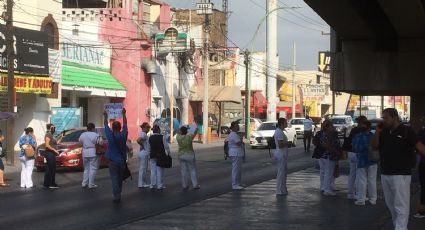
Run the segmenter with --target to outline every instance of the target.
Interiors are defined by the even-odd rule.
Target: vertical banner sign
[[[122,118],[123,103],[108,103],[104,105],[104,109],[108,114],[108,118],[111,119],[115,119]]]
[[[328,52],[320,51],[319,54],[318,67],[318,71],[327,74],[331,73],[330,72],[330,65],[331,59],[330,52]]]

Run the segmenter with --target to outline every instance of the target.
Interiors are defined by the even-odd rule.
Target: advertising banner
[[[24,93],[45,94],[51,94],[52,88],[52,78],[50,77],[44,77],[25,75],[16,75],[14,76],[15,82],[15,88],[17,93]],[[7,91],[7,74],[1,74],[0,77],[0,91]]]
[[[41,75],[49,75],[48,44],[47,33],[38,31],[14,27],[14,41],[15,39],[14,50],[16,55],[16,59],[14,61],[14,65],[15,71],[22,73],[36,74]],[[0,70],[7,70],[7,63],[6,36],[6,28],[4,25],[0,25]]]
[[[82,125],[82,108],[68,108],[56,107],[52,107],[52,110],[51,123],[55,125],[57,134],[65,130],[73,128],[81,127]]]

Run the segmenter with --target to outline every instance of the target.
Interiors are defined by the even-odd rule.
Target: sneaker
[[[323,195],[328,196],[335,196],[338,195],[334,192],[326,192],[326,190],[323,194]]]
[[[365,204],[365,202],[364,201],[360,201],[358,200],[354,202],[354,204],[360,206],[364,206]]]
[[[84,189],[88,188],[88,185],[83,185],[81,186],[83,190]]]
[[[142,185],[141,188],[150,188],[150,185]]]
[[[52,185],[54,186],[50,186],[47,188],[52,189],[59,189],[60,187],[56,185]]]
[[[276,193],[277,198],[278,197],[283,196],[287,196],[288,195],[287,191],[286,193]]]
[[[418,218],[420,219],[425,218],[425,211],[418,211],[417,213],[413,215],[413,217]]]
[[[369,200],[368,202],[372,205],[376,205],[376,201],[373,201]]]
[[[162,187],[158,187],[157,190],[163,190],[167,187],[163,186]]]
[[[244,187],[237,185],[238,186],[233,186],[232,189],[235,190],[243,190],[244,188]]]
[[[152,190],[153,190],[157,187],[155,185],[151,185],[148,187]]]
[[[193,186],[193,190],[199,190],[200,188],[200,186],[198,185],[194,187]]]
[[[347,199],[352,200],[356,200],[356,199],[355,195],[351,194],[348,194],[347,197]]]
[[[98,187],[98,185],[94,185],[96,184],[89,186],[89,189],[94,189]]]

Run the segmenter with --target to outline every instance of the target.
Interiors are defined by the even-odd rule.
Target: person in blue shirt
[[[35,160],[35,156],[33,156],[29,157],[25,155],[25,148],[33,148],[34,152],[37,147],[36,139],[34,135],[34,131],[32,127],[28,127],[24,129],[25,133],[26,134],[22,136],[19,141],[19,145],[21,149],[19,153],[19,157],[21,164],[22,167],[21,172],[21,182],[20,187],[23,188],[31,188],[35,187],[32,180],[32,174],[34,167]]]
[[[368,154],[369,148],[373,135],[370,131],[371,129],[371,124],[369,121],[365,121],[362,128],[360,130],[352,139],[352,146],[357,155],[356,186],[356,198],[355,205],[365,205],[367,199],[371,205],[376,205],[377,195],[376,179],[377,175],[377,162],[370,161],[368,158]],[[366,190],[368,193],[368,200],[366,197]]]
[[[108,124],[108,114],[105,110],[104,114],[104,118],[105,134],[108,140],[108,147],[105,155],[109,162],[109,171],[112,183],[113,201],[115,203],[120,203],[121,199],[122,186],[123,180],[123,174],[127,158],[126,151],[126,144],[128,136],[127,120],[126,115],[126,111],[124,107],[122,111],[123,119],[123,125],[121,128],[121,123],[118,121],[114,121],[112,124],[112,130]]]

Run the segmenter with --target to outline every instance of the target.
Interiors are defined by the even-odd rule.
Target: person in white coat
[[[274,157],[276,160],[277,165],[276,188],[276,196],[283,196],[288,194],[286,183],[287,177],[287,172],[288,150],[288,143],[289,145],[288,139],[284,131],[287,126],[287,120],[284,118],[278,118],[277,128],[274,134],[274,140],[276,145],[276,149],[274,153]]]
[[[151,186],[148,182],[147,172],[149,163],[150,149],[148,133],[149,133],[151,127],[150,126],[147,122],[145,122],[140,126],[142,130],[137,141],[137,142],[140,146],[140,151],[138,156],[139,160],[139,166],[138,187],[140,188],[147,188]]]
[[[101,142],[101,138],[98,133],[96,133],[95,125],[92,122],[87,125],[87,132],[82,133],[80,136],[79,141],[82,146],[83,163],[84,167],[83,179],[82,184],[82,188],[88,188],[92,189],[98,187],[95,183],[95,178],[99,165],[100,161],[99,157],[96,153],[96,144]]]
[[[231,132],[228,137],[229,155],[229,157],[232,161],[232,189],[235,190],[240,190],[244,188],[241,185],[241,179],[242,167],[244,147],[243,138],[238,132],[239,132],[239,122],[235,121],[231,123]]]

